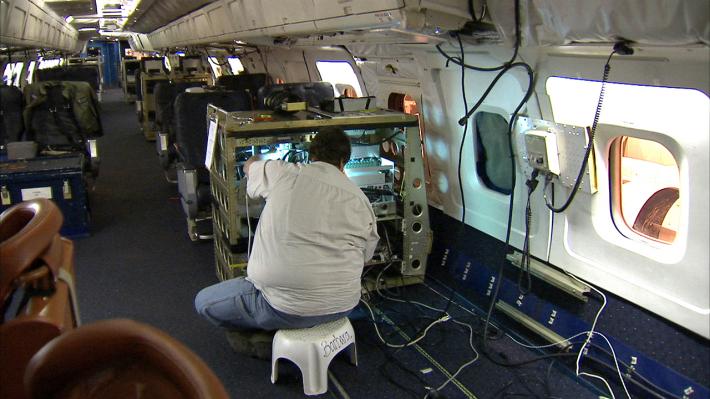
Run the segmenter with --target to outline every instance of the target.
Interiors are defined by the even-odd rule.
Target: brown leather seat
[[[25,398],[22,378],[25,367],[33,355],[46,343],[63,332],[72,328],[78,324],[78,315],[73,287],[73,242],[60,237],[59,232],[63,219],[61,212],[54,203],[45,198],[17,204],[0,214],[0,317],[0,398]]]
[[[33,357],[25,373],[25,387],[30,398],[81,399],[133,399],[173,399],[177,398],[196,399],[220,399],[229,397],[220,381],[199,357],[182,344],[160,330],[141,323],[124,319],[115,319],[93,323],[64,334],[50,342]]]

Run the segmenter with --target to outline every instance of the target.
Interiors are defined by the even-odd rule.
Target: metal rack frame
[[[237,160],[237,153],[253,148],[287,143],[307,146],[318,129],[328,126],[336,126],[348,130],[363,130],[363,135],[358,140],[367,139],[377,144],[385,138],[396,141],[402,149],[394,159],[390,159],[399,171],[397,210],[396,215],[378,217],[378,227],[388,229],[390,240],[401,244],[396,248],[388,247],[389,256],[370,262],[366,266],[396,264],[404,284],[414,284],[422,279],[413,277],[425,275],[432,238],[429,220],[421,145],[417,117],[389,110],[372,110],[337,113],[329,113],[316,109],[289,114],[283,114],[270,111],[249,111],[227,112],[210,104],[207,111],[208,125],[215,124],[210,172],[211,186],[213,198],[213,227],[215,238],[215,251],[217,274],[220,279],[234,278],[243,273],[246,248],[248,243],[247,205],[251,220],[260,213],[259,201],[251,200],[247,203],[244,181],[237,175],[243,161]],[[401,132],[392,138],[396,128]],[[257,223],[252,221],[252,229]]]

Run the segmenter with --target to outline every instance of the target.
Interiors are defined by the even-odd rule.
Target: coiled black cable
[[[461,220],[462,226],[465,225],[466,207],[464,188],[462,178],[462,172],[461,170],[464,145],[468,130],[468,123],[463,125],[464,128],[459,148],[457,174],[462,205],[462,216]],[[464,105],[464,110],[468,111],[468,103],[465,88],[465,68],[463,67],[465,54],[462,42],[460,36],[457,35],[458,42],[461,54],[462,65],[461,70],[461,81],[462,97]]]
[[[594,144],[594,139],[597,126],[600,117],[605,93],[605,86],[608,80],[610,72],[610,61],[613,55],[617,53],[617,49],[614,49],[605,63],[599,96],[591,128],[588,133],[588,143],[582,163],[570,195],[561,207],[557,208],[553,204],[546,202],[546,207],[555,213],[560,213],[565,211],[573,201],[583,180],[583,178]]]
[[[447,59],[447,66],[449,62],[451,62],[468,69],[485,72],[489,72],[498,71],[504,69],[513,63],[517,57],[520,45],[521,45],[520,22],[520,7],[519,0],[515,0],[515,5],[514,9],[515,15],[515,38],[514,51],[510,60],[499,66],[493,67],[482,67],[465,64],[462,58],[449,56],[445,51],[441,49],[441,43],[437,44],[435,47],[441,55]]]

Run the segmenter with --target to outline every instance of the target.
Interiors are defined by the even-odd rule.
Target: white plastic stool
[[[327,373],[330,362],[338,353],[345,349],[349,352],[350,362],[357,366],[357,356],[354,330],[348,318],[343,318],[335,321],[304,329],[285,329],[277,331],[274,337],[272,345],[272,368],[271,381],[275,384],[278,374],[278,359],[288,359],[294,362],[300,369],[303,377],[304,393],[308,395],[316,395],[326,393],[328,386]]]

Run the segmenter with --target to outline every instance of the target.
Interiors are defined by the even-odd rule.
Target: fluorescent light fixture
[[[78,29],[79,32],[92,31],[97,31],[97,28],[93,27],[83,27]]]
[[[72,16],[67,16],[65,19],[65,20],[67,23],[71,23],[74,19],[74,17]]]

